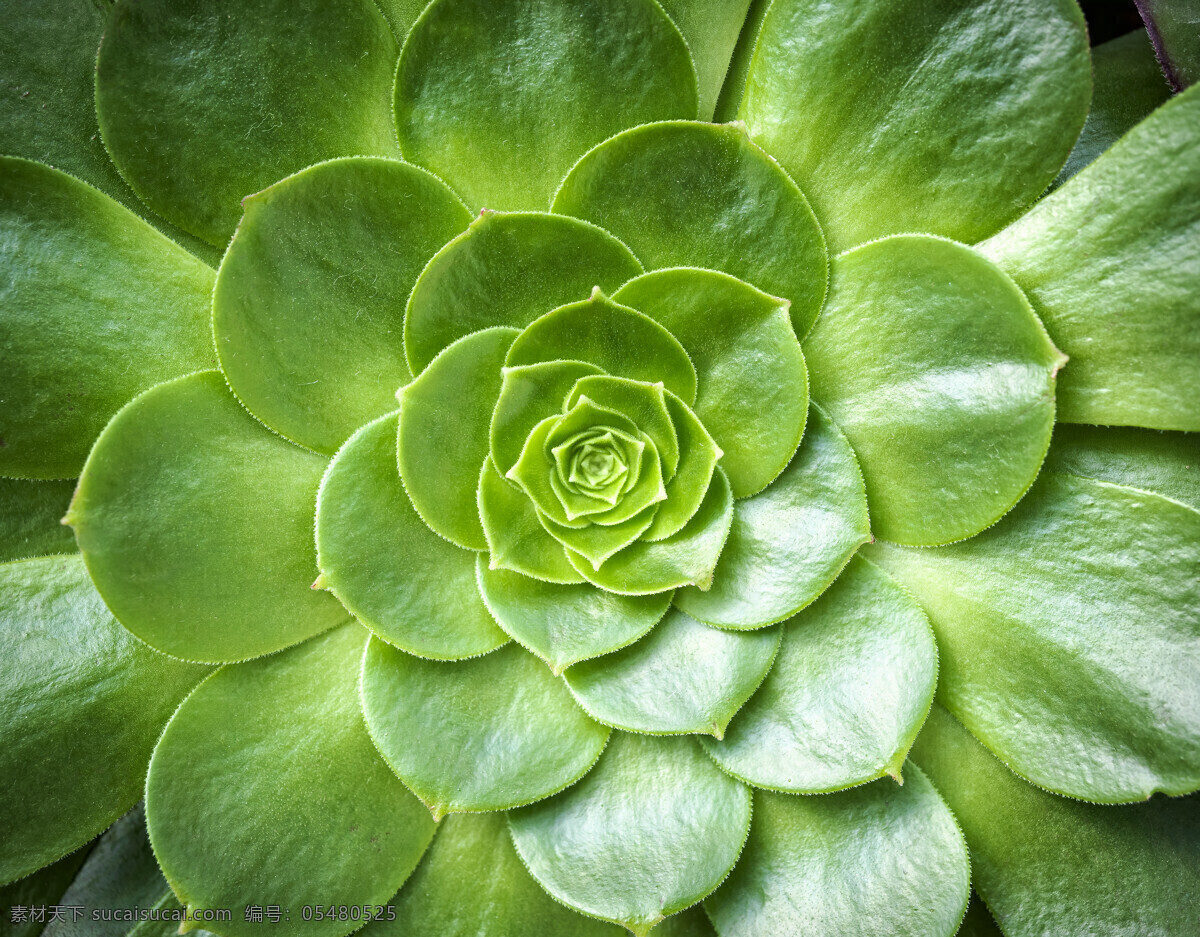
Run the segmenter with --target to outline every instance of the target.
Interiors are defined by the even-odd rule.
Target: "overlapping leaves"
[[[207,669],[222,664],[179,707],[155,749],[146,790],[150,837],[173,893],[189,908],[385,902],[413,872],[383,933],[581,932],[709,931],[697,901],[722,935],[794,933],[797,915],[822,933],[952,934],[968,901],[970,846],[979,890],[1009,934],[1036,933],[1042,906],[1059,932],[1127,918],[1131,908],[1056,872],[1079,917],[1063,919],[1046,871],[1075,862],[1020,831],[1037,817],[1144,886],[1160,877],[1183,906],[1197,861],[1190,809],[1128,813],[1115,826],[1013,776],[1070,796],[1113,804],[1196,788],[1197,775],[1197,521],[1192,437],[1059,429],[1043,470],[1056,416],[1193,431],[1196,187],[1196,93],[1161,108],[1106,155],[1006,229],[1058,173],[1087,111],[1087,44],[1073,3],[763,4],[437,0],[423,12],[403,0],[309,4],[117,1],[99,53],[95,112],[62,102],[47,129],[16,114],[14,155],[60,161],[129,206],[138,201],[71,141],[95,123],[117,167],[168,235],[208,259],[201,241],[228,246],[217,276],[112,200],[55,169],[9,158],[0,203],[7,264],[19,270],[2,341],[16,369],[0,471],[39,480],[84,472],[67,512],[83,556],[11,562],[0,624],[21,673],[5,765],[5,805],[43,804],[17,831],[9,878],[63,855],[130,806],[158,726]],[[6,558],[68,547],[43,524],[65,507],[62,485],[24,480],[2,489]],[[40,755],[28,776],[9,769],[45,740],[90,759],[70,725],[123,739],[103,797]],[[47,670],[47,642],[100,628],[101,645]],[[92,42],[96,16],[64,5],[64,24],[31,33]],[[351,922],[290,920],[289,933],[342,935]],[[991,789],[1015,832],[1000,832],[977,798]],[[1176,932],[1170,908],[1140,890],[1160,933]],[[1167,852],[1160,864],[1137,838],[1144,827]],[[1099,101],[1088,127],[1108,133]],[[714,110],[744,123],[704,124]]]

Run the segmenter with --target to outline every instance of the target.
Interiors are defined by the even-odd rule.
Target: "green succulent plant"
[[[162,934],[204,928],[221,935],[505,935],[971,935],[1193,934],[1200,916],[1200,753],[1200,90],[1200,41],[1183,0],[1141,3],[1150,26],[1091,50],[1074,0],[432,0],[11,0],[0,50],[0,801],[0,874],[11,933],[38,934],[15,910],[49,904],[152,909],[162,920],[49,923],[46,934]]]

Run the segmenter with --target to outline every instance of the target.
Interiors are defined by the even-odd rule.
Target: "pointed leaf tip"
[[[328,588],[328,580],[324,572],[321,572],[313,582],[310,587],[313,590],[324,590]]]

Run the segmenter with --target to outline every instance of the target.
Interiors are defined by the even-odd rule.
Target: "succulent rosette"
[[[0,394],[0,876],[8,902],[142,905],[219,934],[406,935],[704,935],[1193,934],[1200,912],[1200,702],[1200,92],[1185,89],[1200,59],[1180,4],[1145,4],[1170,93],[1144,30],[1090,50],[1082,13],[1071,0],[928,0],[924,3],[715,0],[184,0],[15,0],[0,45],[0,348],[5,376]]]

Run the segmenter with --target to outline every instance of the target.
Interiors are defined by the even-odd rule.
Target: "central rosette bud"
[[[610,507],[614,506],[637,480],[645,444],[642,440],[632,438],[615,429],[602,427],[578,434],[552,450],[557,470],[556,481],[566,492],[562,499],[569,514],[573,509],[568,502],[569,496],[574,494],[600,501]],[[589,510],[576,510],[576,516],[584,516],[604,509],[597,507]]]

